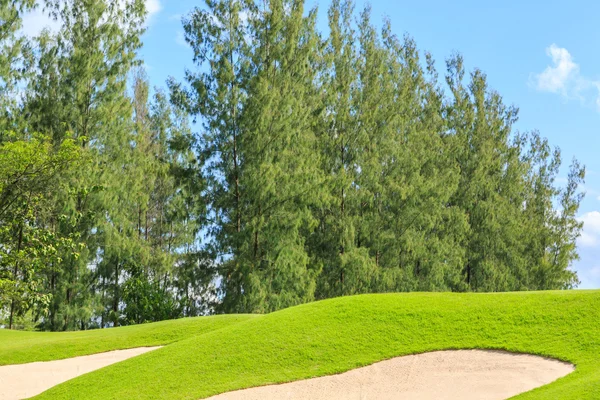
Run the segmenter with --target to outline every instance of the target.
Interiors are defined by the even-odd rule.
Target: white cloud
[[[148,14],[148,21],[153,16],[158,13],[162,10],[162,7],[160,3],[160,0],[146,0],[146,7]]]
[[[60,27],[60,23],[49,17],[41,8],[37,8],[37,9],[25,14],[22,21],[22,27],[21,32],[25,35],[31,37],[39,36],[43,29],[47,28],[51,31],[56,32]]]
[[[596,247],[598,243],[598,238],[593,235],[588,234],[587,232],[583,231],[577,242],[579,246],[584,247]]]
[[[565,93],[569,84],[579,75],[579,66],[574,62],[570,53],[565,48],[559,48],[556,44],[552,44],[549,48],[546,49],[546,54],[552,58],[553,66],[548,66],[541,74],[535,75],[536,89],[543,91],[547,91],[555,93]]]
[[[560,94],[565,100],[578,100],[583,104],[596,107],[600,112],[600,81],[591,79],[581,74],[579,65],[575,62],[573,57],[567,49],[559,47],[554,43],[546,49],[546,53],[552,60],[552,65],[548,66],[544,71],[538,74],[533,74],[530,78],[530,85],[540,91]]]
[[[43,29],[48,28],[50,31],[55,32],[60,28],[61,23],[50,18],[40,5],[38,8],[23,15],[23,25],[21,30],[24,35],[31,37],[39,36]],[[162,6],[159,0],[146,0],[146,9],[148,13],[147,17],[147,21],[149,21],[162,10]],[[121,4],[123,5],[125,0],[121,0]]]
[[[578,240],[578,244],[583,247],[594,247],[600,244],[600,212],[596,211],[592,211],[585,214],[578,218],[579,221],[584,223],[582,234]]]

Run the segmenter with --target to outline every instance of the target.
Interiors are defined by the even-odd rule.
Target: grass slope
[[[113,365],[62,384],[40,395],[39,399],[199,399],[230,390],[338,373],[397,356],[446,349],[497,349],[542,355],[574,363],[577,367],[575,372],[549,385],[521,395],[518,399],[600,399],[600,291],[485,294],[406,294],[370,295],[340,298],[299,306],[231,325],[220,330],[179,341],[156,351]]]
[[[248,315],[223,316],[201,317],[167,321],[112,329],[59,333],[47,333],[12,331],[0,329],[0,365],[19,364],[38,361],[49,361],[122,349],[150,346],[165,345],[223,328],[253,317]]]

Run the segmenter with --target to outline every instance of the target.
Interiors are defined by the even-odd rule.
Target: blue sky
[[[479,68],[487,74],[490,86],[502,95],[506,103],[520,107],[520,119],[515,128],[524,131],[536,129],[562,150],[564,165],[562,177],[566,176],[566,167],[574,156],[587,166],[587,176],[584,190],[587,194],[580,211],[580,219],[585,222],[584,232],[578,243],[581,259],[574,266],[581,280],[581,288],[600,288],[600,155],[600,53],[597,49],[600,42],[600,25],[596,22],[600,11],[600,2],[592,0],[574,0],[568,4],[564,0],[530,1],[507,0],[496,2],[477,0],[436,0],[407,2],[371,0],[372,14],[377,24],[386,16],[391,20],[394,32],[400,36],[407,33],[415,39],[420,50],[430,51],[437,61],[438,72],[443,73],[445,59],[457,50],[463,55],[468,69]],[[181,17],[197,6],[202,8],[203,0],[146,0],[151,14],[141,53],[153,84],[162,88],[170,75],[181,81],[185,68],[192,68],[191,51],[184,43]],[[26,16],[24,30],[32,35],[48,22],[39,12]],[[306,0],[308,6],[320,5],[320,25],[323,31],[326,23],[326,11],[329,1]],[[362,9],[367,2],[357,0],[357,9]]]

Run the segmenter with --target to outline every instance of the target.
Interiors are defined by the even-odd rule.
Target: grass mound
[[[497,349],[547,356],[576,364],[575,372],[551,384],[519,396],[518,399],[600,399],[600,291],[561,292],[485,294],[405,294],[371,295],[340,298],[300,306],[231,324],[220,329],[178,341],[163,348],[80,377],[51,389],[37,398],[46,399],[199,399],[227,391],[272,383],[278,383],[337,373],[398,356],[445,349]]]
[[[156,323],[123,327],[115,329],[109,329],[59,333],[50,333],[11,331],[0,329],[0,365],[22,364],[31,362],[56,360],[110,351],[140,347],[165,345],[223,328],[253,317],[248,315],[229,315],[220,316],[203,317],[166,321]]]

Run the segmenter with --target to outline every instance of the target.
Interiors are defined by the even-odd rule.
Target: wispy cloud
[[[579,246],[584,247],[595,247],[600,245],[600,211],[593,211],[585,214],[578,218],[579,221],[584,223],[582,234],[579,238],[578,241]]]
[[[48,16],[41,6],[36,9],[28,13],[24,14],[21,32],[25,35],[31,37],[39,36],[44,29],[48,29],[52,32],[57,32],[61,26],[61,22],[55,20]],[[146,0],[146,9],[148,13],[147,17],[147,21],[150,22],[152,18],[162,10],[162,6],[160,0]],[[126,0],[121,0],[121,4],[124,6]]]
[[[28,13],[23,16],[21,32],[25,35],[30,37],[34,37],[39,36],[44,29],[48,29],[53,32],[57,32],[60,27],[60,22],[57,21],[49,17],[45,11],[40,7]]]
[[[600,81],[589,78],[581,74],[580,66],[575,62],[573,57],[567,49],[553,44],[546,49],[546,53],[552,60],[552,65],[547,66],[545,70],[538,74],[532,74],[530,78],[530,86],[540,91],[554,93],[561,95],[566,100],[579,100],[582,104],[595,106],[600,112]]]
[[[546,54],[552,58],[553,66],[549,66],[540,74],[535,75],[535,85],[538,90],[545,91],[567,95],[569,88],[579,76],[579,66],[574,62],[570,53],[565,49],[552,44],[549,48],[546,49]]]
[[[189,45],[186,40],[185,37],[184,31],[182,30],[178,30],[176,34],[176,36],[175,40],[178,45],[185,47],[189,47]]]
[[[150,20],[153,16],[157,14],[162,10],[162,6],[160,2],[160,0],[146,0],[146,7],[148,14],[148,20]]]

